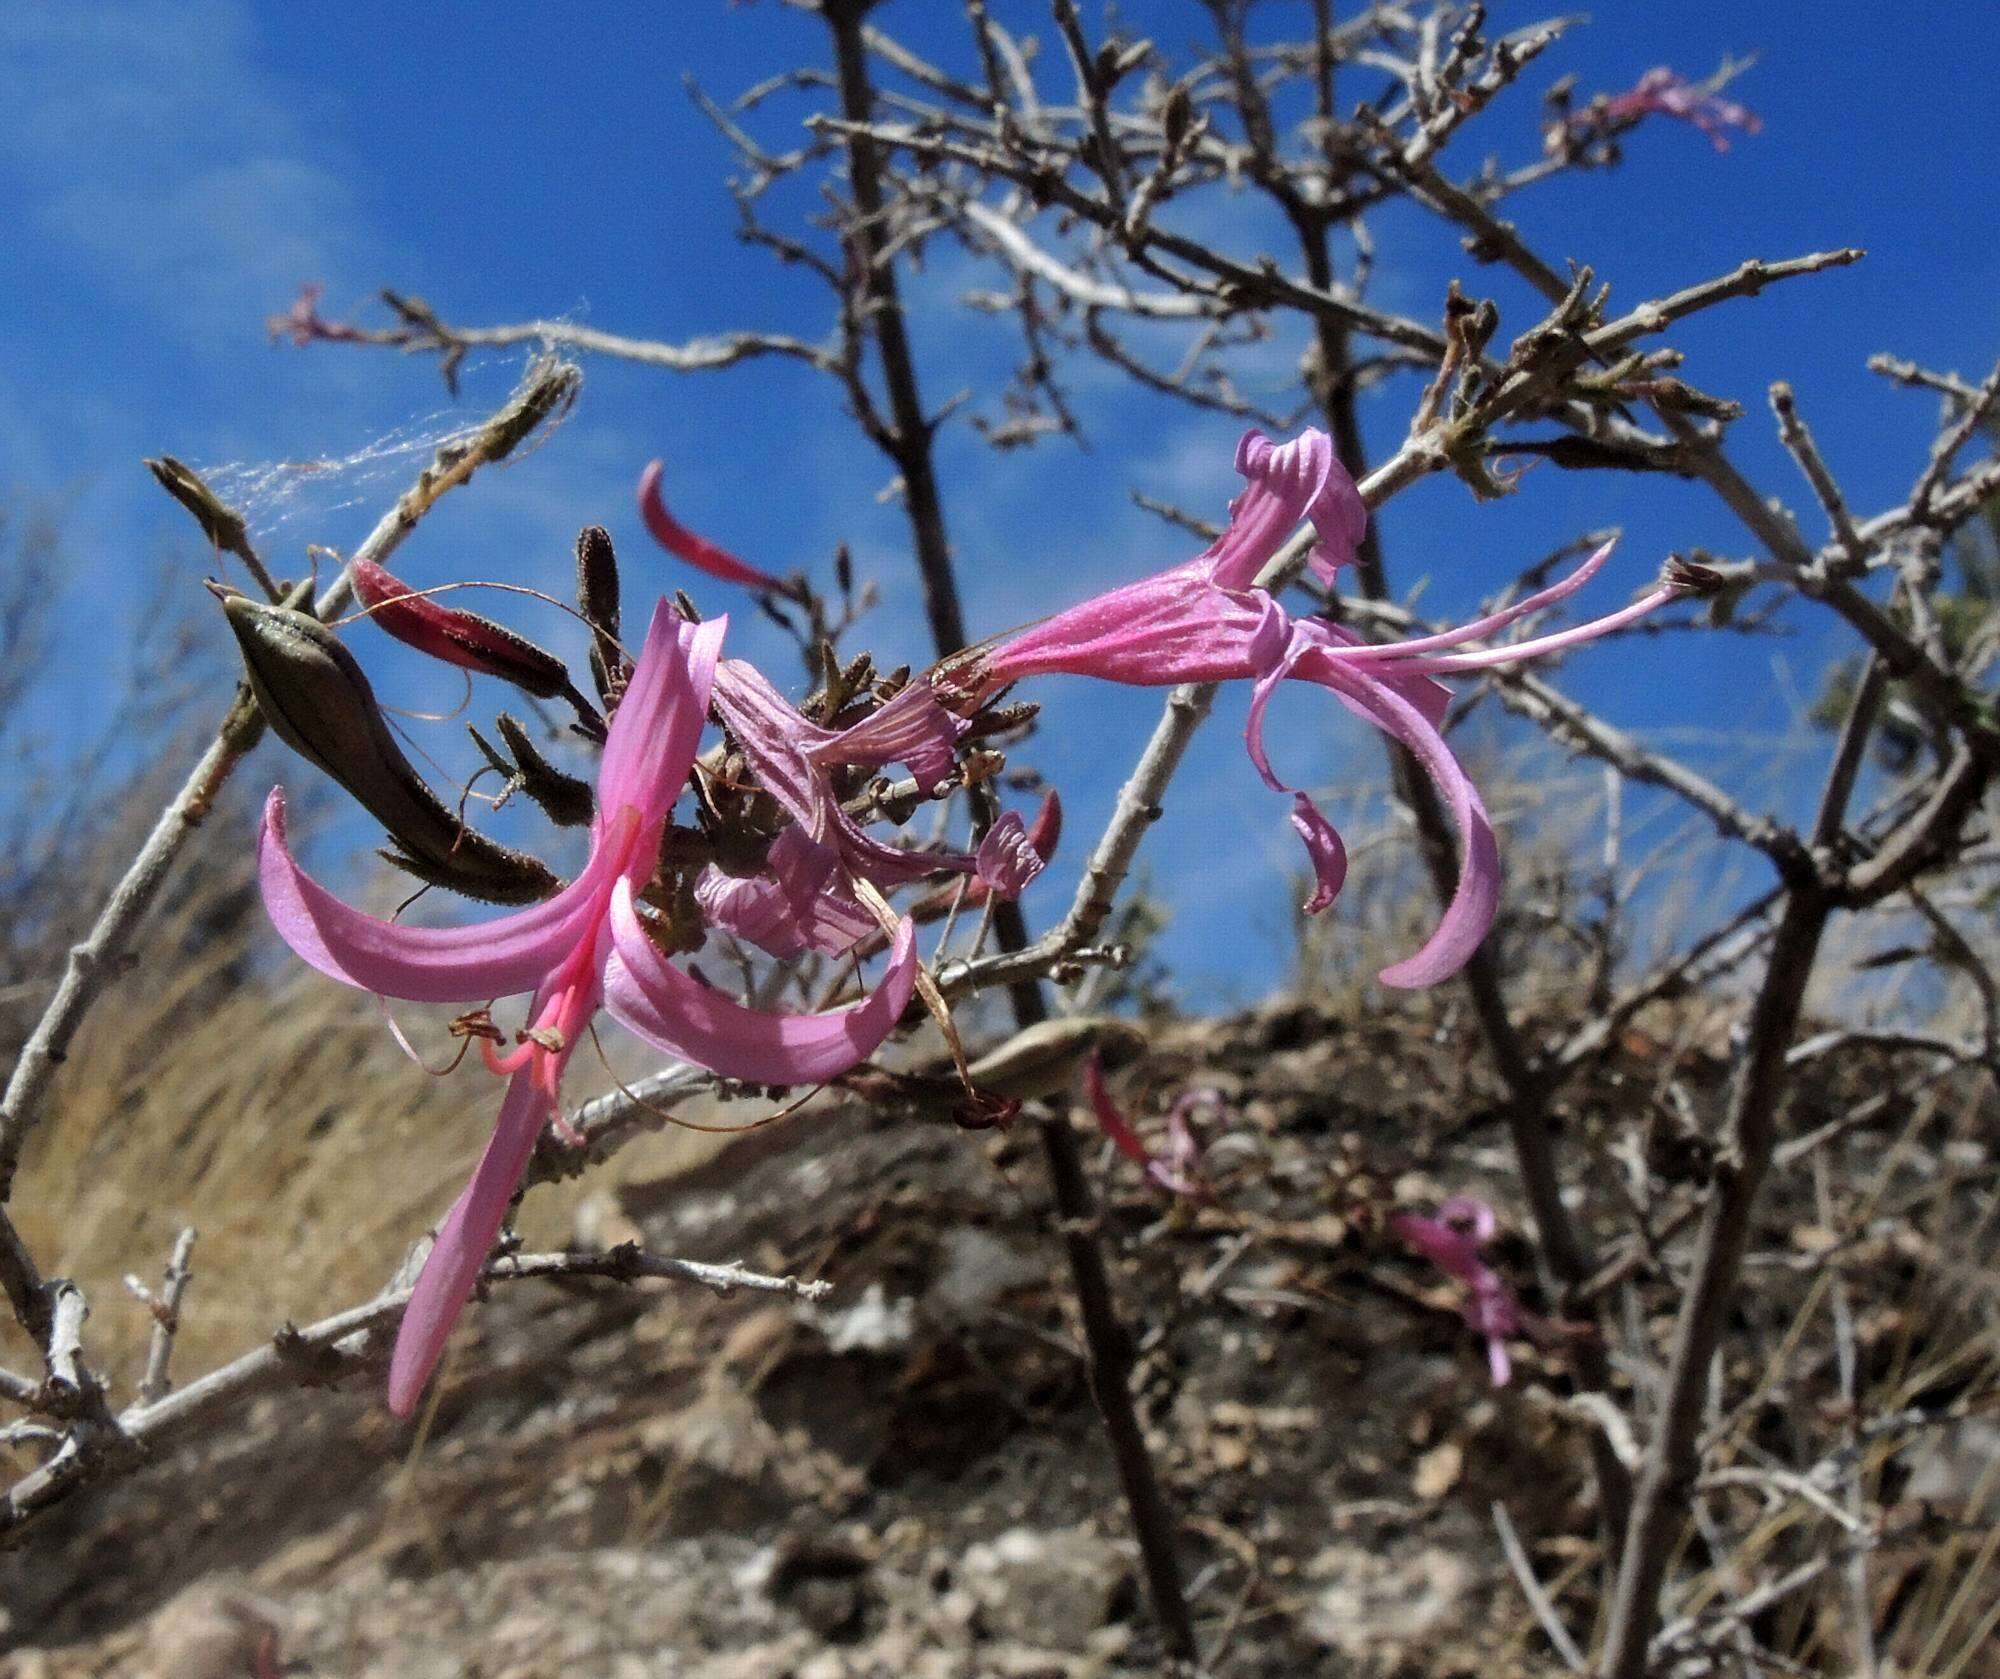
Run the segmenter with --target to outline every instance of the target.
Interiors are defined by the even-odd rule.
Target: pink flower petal
[[[611,920],[615,951],[606,968],[605,1001],[613,1017],[653,1046],[729,1077],[774,1084],[814,1083],[833,1077],[868,1058],[895,1028],[914,988],[917,970],[913,925],[906,919],[900,923],[883,978],[871,995],[848,1008],[815,1015],[768,1014],[745,1008],[675,968],[651,942],[639,920],[628,883],[621,881],[612,894]]]
[[[739,559],[716,544],[680,524],[667,510],[661,493],[664,463],[656,459],[644,469],[638,488],[638,507],[648,530],[665,549],[701,571],[725,581],[759,591],[790,595],[796,593],[792,585]]]
[[[495,1129],[470,1182],[447,1215],[421,1273],[398,1332],[392,1356],[388,1388],[389,1406],[398,1417],[411,1414],[487,1259],[551,1108],[547,1097],[537,1088],[530,1073],[524,1072],[510,1080]]]
[[[1248,485],[1231,505],[1229,526],[1222,536],[1201,558],[1215,584],[1228,589],[1246,589],[1302,519],[1311,518],[1320,538],[1320,559],[1329,572],[1351,559],[1366,528],[1367,511],[1352,480],[1337,458],[1331,439],[1322,431],[1311,429],[1280,446],[1254,430],[1245,433],[1239,443],[1235,464]]]
[[[693,895],[705,921],[785,960],[800,956],[810,949],[832,954],[845,952],[876,929],[876,921],[856,902],[833,889],[839,862],[837,852],[808,838],[800,827],[790,826],[771,843],[764,873],[750,878],[732,877],[710,864],[697,880]]]
[[[343,983],[381,995],[422,1002],[473,1003],[530,990],[572,949],[619,865],[616,855],[595,851],[584,871],[557,895],[509,916],[462,928],[407,927],[356,911],[313,880],[296,863],[286,845],[283,789],[275,787],[267,800],[259,841],[259,880],[267,914],[281,937],[307,963]]]
[[[874,768],[897,762],[905,764],[925,792],[951,777],[956,767],[955,747],[971,724],[945,710],[926,681],[912,681],[867,718],[807,749],[807,755],[818,765],[851,765]]]
[[[1014,899],[1044,869],[1045,861],[1032,843],[1023,820],[1017,811],[1007,811],[994,823],[980,843],[977,855],[977,878],[993,893],[1004,899]]]
[[[1294,807],[1290,821],[1303,842],[1315,874],[1315,888],[1303,907],[1306,914],[1318,914],[1334,902],[1344,884],[1347,871],[1347,856],[1340,835],[1307,794],[1299,792],[1294,794]]]
[[[1459,877],[1451,900],[1431,938],[1412,956],[1381,971],[1380,981],[1397,989],[1429,986],[1460,971],[1489,931],[1498,907],[1500,868],[1497,841],[1478,794],[1434,723],[1391,685],[1371,681],[1342,667],[1335,659],[1321,656],[1300,660],[1297,673],[1328,688],[1350,708],[1408,747],[1445,797],[1460,833]]]
[[[1265,591],[1224,589],[1211,580],[1206,563],[1197,561],[1105,593],[1058,614],[1001,643],[982,661],[989,688],[1037,674],[1070,673],[1142,687],[1252,677],[1280,656],[1289,638],[1289,618]]]
[[[842,811],[816,755],[839,738],[809,721],[754,667],[733,658],[718,665],[713,694],[714,704],[763,787],[797,821],[811,839],[835,847],[849,872],[885,888],[917,880],[942,869],[972,872],[975,860],[962,853],[907,850],[871,837]]]
[[[1111,1096],[1102,1069],[1100,1057],[1094,1051],[1085,1064],[1086,1092],[1099,1127],[1119,1151],[1136,1164],[1149,1169],[1152,1164],[1152,1155]]]
[[[656,606],[639,659],[613,717],[597,778],[599,829],[626,807],[639,811],[642,829],[649,830],[664,820],[688,780],[705,721],[728,620],[726,616],[697,625],[685,623],[664,598]]]

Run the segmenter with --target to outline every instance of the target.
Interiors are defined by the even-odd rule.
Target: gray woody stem
[[[81,1489],[210,1424],[259,1395],[304,1384],[324,1385],[373,1366],[387,1350],[381,1334],[399,1323],[413,1291],[404,1288],[301,1329],[288,1325],[261,1347],[157,1400],[135,1402],[95,1435],[72,1436],[51,1460],[0,1495],[0,1543],[13,1538],[26,1523]],[[505,1256],[490,1261],[482,1276],[488,1284],[539,1278],[600,1277],[622,1282],[653,1278],[693,1283],[727,1296],[739,1288],[816,1301],[828,1291],[825,1283],[750,1271],[738,1264],[703,1263],[650,1254],[628,1244],[602,1253],[558,1253]]]
[[[92,1005],[125,965],[133,936],[156,900],[182,849],[205,819],[229,777],[261,735],[263,723],[247,693],[240,690],[216,735],[157,821],[82,942],[73,947],[54,995],[24,1045],[0,1101],[0,1204],[9,1194],[24,1142],[41,1111],[51,1083]],[[475,431],[447,442],[353,556],[379,561],[391,554],[446,492],[466,482],[481,465],[503,459],[548,416],[572,400],[581,378],[573,364],[539,360],[506,405]],[[43,1290],[10,1219],[0,1209],[0,1280],[21,1323],[39,1339],[46,1333],[46,1310],[35,1305]],[[337,612],[350,596],[350,573],[345,569],[314,606],[321,617]]]
[[[1120,1318],[1097,1230],[1097,1206],[1068,1117],[1057,1114],[1039,1127],[1083,1328],[1090,1388],[1108,1435],[1142,1560],[1151,1608],[1167,1654],[1180,1664],[1197,1664],[1200,1655],[1177,1555],[1176,1526],[1149,1454],[1132,1396],[1133,1346]],[[870,321],[889,401],[892,429],[878,441],[902,472],[904,496],[934,644],[941,659],[959,651],[967,642],[933,459],[934,426],[923,409],[892,262],[882,251],[884,197],[877,143],[857,126],[844,134],[858,220],[849,234],[872,310]],[[868,0],[827,0],[821,9],[833,39],[843,112],[851,125],[871,121],[875,102],[862,27]],[[1026,977],[1009,988],[1016,1021],[1023,1029],[1046,1019],[1046,1005],[1036,981]],[[994,925],[1003,951],[1021,952],[1030,942],[1018,903],[998,902]],[[978,814],[990,821],[990,803]]]
[[[1660,1399],[1656,1431],[1646,1453],[1614,1590],[1603,1665],[1604,1679],[1645,1679],[1664,1578],[1699,1469],[1699,1434],[1710,1371],[1727,1324],[1759,1189],[1774,1157],[1790,1049],[1822,936],[1837,901],[1815,875],[1792,881],[1748,1024],[1746,1046],[1729,1101],[1715,1185],[1703,1211],[1690,1280],[1683,1297]],[[1872,729],[1882,688],[1873,662],[1851,701],[1812,830],[1820,843],[1840,832],[1854,785],[1854,770]]]

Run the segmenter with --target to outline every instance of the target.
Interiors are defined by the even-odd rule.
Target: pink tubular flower
[[[434,658],[470,670],[501,677],[539,698],[560,698],[572,691],[568,671],[560,660],[510,630],[478,614],[447,607],[429,596],[418,594],[376,562],[357,557],[349,566],[356,594],[374,623],[392,637]]]
[[[399,1332],[390,1370],[389,1405],[401,1416],[410,1412],[477,1277],[540,1133],[555,1112],[563,1072],[601,1003],[646,1041],[727,1076],[774,1083],[812,1083],[840,1073],[871,1054],[895,1026],[917,977],[913,928],[901,925],[882,982],[871,996],[847,1009],[795,1018],[750,1011],[669,966],[648,935],[633,899],[652,877],[666,820],[689,775],[703,728],[727,619],[694,627],[679,620],[663,600],[611,725],[600,764],[590,854],[582,873],[554,897],[496,921],[455,929],[405,927],[359,913],[310,880],[286,849],[282,790],[270,794],[260,841],[260,883],[270,920],[295,953],[322,972],[364,990],[413,1001],[476,1004],[507,994],[532,993],[528,1028],[506,1056],[485,1047],[489,1067],[510,1079],[496,1128],[470,1182],[444,1221]]]
[[[1179,1098],[1169,1112],[1167,1148],[1159,1155],[1148,1148],[1112,1097],[1104,1077],[1100,1057],[1094,1053],[1085,1064],[1085,1089],[1099,1127],[1123,1156],[1140,1166],[1149,1182],[1170,1194],[1198,1199],[1208,1199],[1209,1191],[1200,1174],[1202,1147],[1189,1121],[1195,1109],[1220,1107],[1222,1098],[1213,1090],[1190,1091]]]
[[[953,768],[953,747],[969,726],[943,708],[927,684],[915,681],[862,721],[843,731],[826,730],[807,719],[754,667],[741,660],[723,660],[716,671],[712,702],[764,787],[794,820],[799,838],[774,840],[765,875],[750,883],[735,882],[711,865],[697,884],[697,895],[712,922],[751,940],[777,956],[796,955],[801,949],[844,950],[855,942],[842,936],[847,925],[874,925],[843,890],[843,873],[887,889],[942,871],[973,874],[1001,896],[1014,897],[1040,870],[1043,861],[1025,841],[1019,816],[997,822],[975,854],[946,850],[909,850],[875,839],[842,809],[828,773],[841,766],[878,767],[900,761],[928,788],[939,784]]]
[[[1707,136],[1717,153],[1731,149],[1727,129],[1734,128],[1752,136],[1762,129],[1761,119],[1748,108],[1693,83],[1669,67],[1663,66],[1648,71],[1631,90],[1605,99],[1596,110],[1576,113],[1571,119],[1572,126],[1589,121],[1600,109],[1604,119],[1613,122],[1632,120],[1651,114],[1665,115],[1689,123]]]
[[[638,487],[638,506],[649,533],[669,552],[708,575],[760,592],[797,597],[798,586],[744,562],[713,542],[679,523],[666,508],[661,491],[665,463],[655,459],[644,469]]]
[[[1345,880],[1346,856],[1338,835],[1310,798],[1277,779],[1263,745],[1265,711],[1281,682],[1302,680],[1327,689],[1341,704],[1408,748],[1445,795],[1461,836],[1460,871],[1455,894],[1433,935],[1416,954],[1382,971],[1383,983],[1405,988],[1433,984],[1462,968],[1491,925],[1498,899],[1499,867],[1496,841],[1479,797],[1440,732],[1449,693],[1435,678],[1552,653],[1614,630],[1684,592],[1688,582],[1672,578],[1624,610],[1571,630],[1492,648],[1457,650],[1577,591],[1606,562],[1608,544],[1558,584],[1461,628],[1399,644],[1373,645],[1322,619],[1295,620],[1255,579],[1300,519],[1311,518],[1321,539],[1313,563],[1326,576],[1350,559],[1365,528],[1366,510],[1325,434],[1312,429],[1281,447],[1252,432],[1238,446],[1237,467],[1248,482],[1220,539],[1195,560],[1081,603],[979,653],[951,671],[952,679],[980,694],[1032,674],[1065,672],[1142,686],[1243,679],[1256,681],[1245,745],[1267,786],[1293,795],[1292,824],[1304,841],[1316,884],[1305,908],[1316,913],[1331,904]]]
[[[1486,1339],[1492,1383],[1497,1387],[1506,1385],[1512,1373],[1506,1343],[1510,1334],[1539,1332],[1543,1321],[1522,1308],[1505,1282],[1479,1256],[1498,1228],[1493,1208],[1477,1198],[1462,1196],[1445,1201],[1434,1218],[1402,1213],[1390,1218],[1390,1227],[1403,1242],[1466,1286],[1468,1293],[1461,1312],[1469,1326]]]

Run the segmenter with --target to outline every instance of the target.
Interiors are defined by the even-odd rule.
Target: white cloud
[[[48,256],[120,304],[140,309],[184,343],[232,332],[288,298],[300,280],[327,271],[337,255],[367,265],[372,251],[345,186],[320,155],[259,63],[246,9],[234,0],[128,0],[84,6],[26,4],[0,7],[0,61],[8,66],[9,99],[0,103],[0,177],[22,208],[21,226],[40,234]]]

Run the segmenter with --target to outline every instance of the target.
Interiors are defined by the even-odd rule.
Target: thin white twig
[[[1532,1563],[1503,1504],[1495,1500],[1491,1506],[1491,1515],[1509,1565],[1536,1619],[1558,1655],[1572,1672],[1583,1673],[1587,1668],[1585,1657],[1566,1628],[1533,1569]]]

